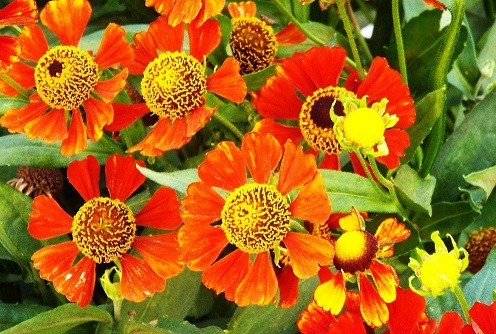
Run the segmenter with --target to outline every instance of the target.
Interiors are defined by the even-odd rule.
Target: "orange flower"
[[[430,6],[435,7],[441,10],[446,10],[446,6],[439,1],[433,0],[424,0],[425,3]]]
[[[394,268],[390,265],[381,262],[380,258],[390,258],[393,254],[393,244],[406,240],[411,232],[394,218],[389,218],[382,222],[374,235],[365,230],[364,220],[355,208],[350,215],[340,220],[340,226],[345,232],[337,240],[334,245],[335,254],[332,262],[337,271],[328,273],[328,280],[317,288],[314,294],[314,299],[319,306],[335,315],[342,311],[347,289],[346,282],[357,282],[359,291],[360,312],[365,322],[370,326],[376,328],[381,326],[387,322],[389,315],[386,303],[390,303],[396,299],[396,288],[398,284],[398,279]],[[375,285],[374,289],[370,277]]]
[[[136,215],[125,203],[135,190],[143,184],[145,177],[136,169],[136,163],[143,167],[144,163],[133,158],[113,155],[108,158],[105,168],[107,186],[110,197],[101,197],[99,187],[100,167],[95,157],[89,156],[81,161],[75,161],[70,164],[67,172],[69,181],[83,197],[85,203],[73,217],[66,213],[53,198],[43,195],[36,197],[32,204],[33,210],[30,216],[28,231],[35,239],[43,240],[72,233],[72,240],[44,247],[32,255],[33,267],[40,271],[40,277],[53,282],[54,288],[72,302],[76,302],[82,307],[91,303],[96,277],[96,264],[115,262],[121,275],[120,292],[125,299],[138,302],[164,289],[166,279],[180,273],[183,267],[178,261],[180,253],[177,241],[177,233],[157,234],[150,236],[137,236],[136,232],[137,226],[142,226],[169,230],[176,229],[181,222],[179,211],[180,204],[174,191],[168,188],[160,188]],[[141,258],[128,254],[131,248],[138,252]],[[84,255],[80,260],[76,260],[80,254]]]
[[[134,63],[129,64],[130,73],[143,75],[141,90],[145,103],[137,104],[115,104],[116,114],[114,123],[105,128],[111,131],[117,131],[127,126],[149,111],[158,116],[159,120],[144,139],[136,145],[130,148],[128,152],[140,151],[142,155],[151,156],[160,155],[169,150],[179,148],[189,141],[193,135],[203,127],[213,114],[216,108],[205,107],[205,93],[211,92],[240,104],[246,94],[246,85],[239,73],[239,64],[233,57],[229,58],[214,72],[207,76],[203,59],[220,44],[220,24],[212,19],[205,22],[200,28],[191,23],[187,28],[189,39],[189,54],[183,51],[184,26],[171,27],[165,17],[160,17],[151,24],[147,31],[134,35],[136,57]],[[157,50],[162,51],[159,56]]]
[[[36,92],[29,97],[30,101],[28,105],[8,110],[0,120],[0,124],[12,132],[25,132],[29,138],[39,138],[48,142],[63,141],[60,150],[62,154],[68,156],[80,152],[87,147],[87,138],[93,141],[99,141],[103,134],[103,127],[113,121],[114,114],[113,107],[110,103],[124,86],[128,73],[127,68],[107,80],[100,80],[100,71],[119,64],[124,60],[133,57],[132,47],[126,42],[124,29],[115,24],[109,24],[104,32],[100,46],[94,58],[89,52],[82,50],[77,46],[82,36],[92,11],[88,0],[60,0],[48,2],[40,14],[41,22],[59,38],[61,44],[50,49],[41,27],[32,24],[25,26],[19,38],[22,49],[21,58],[26,61],[17,63],[9,73],[10,77],[26,90],[36,87]],[[0,82],[0,88],[4,94],[16,96],[19,92],[14,88]],[[85,115],[86,122],[82,121]]]
[[[198,173],[201,181],[189,185],[186,195],[182,201],[183,208],[182,217],[185,223],[179,232],[182,259],[192,270],[203,271],[202,280],[205,286],[219,293],[224,292],[226,298],[241,306],[252,304],[265,305],[273,302],[279,286],[293,286],[289,280],[314,276],[319,271],[319,266],[331,263],[332,248],[329,242],[319,237],[290,230],[293,224],[299,224],[295,220],[308,220],[312,222],[325,222],[330,213],[330,204],[323,185],[323,178],[317,171],[314,156],[304,155],[301,148],[290,142],[284,144],[284,154],[281,146],[273,136],[250,132],[244,136],[240,150],[231,142],[223,142],[205,156],[205,161],[199,166]],[[297,301],[284,289],[284,307]],[[284,268],[278,282],[273,265]],[[247,167],[253,181],[248,183]],[[290,266],[292,272],[283,273]],[[275,172],[280,162],[279,173]],[[233,252],[222,252],[235,248]]]
[[[199,26],[203,24],[207,19],[220,13],[224,6],[226,0],[145,0],[145,5],[148,7],[154,6],[155,10],[160,14],[168,16],[168,23],[172,26],[176,26],[180,23],[190,23],[197,17],[196,24]]]
[[[277,75],[269,78],[256,97],[253,102],[258,112],[264,119],[256,123],[254,130],[263,133],[273,133],[281,143],[290,138],[293,142],[299,142],[304,138],[314,153],[325,153],[321,166],[336,165],[336,157],[342,150],[338,136],[334,130],[334,124],[329,112],[334,103],[334,113],[338,116],[344,116],[343,102],[348,99],[360,99],[367,97],[366,102],[369,107],[386,99],[385,113],[398,119],[393,128],[385,128],[381,136],[388,148],[388,155],[377,157],[378,161],[390,168],[399,166],[399,157],[404,155],[404,150],[409,144],[409,137],[404,128],[410,127],[415,122],[415,112],[412,99],[407,85],[402,82],[401,75],[390,67],[385,59],[380,57],[375,58],[365,79],[361,83],[355,72],[349,76],[342,88],[337,85],[345,65],[346,53],[341,47],[315,47],[303,53],[295,53],[293,57],[284,59],[277,69]],[[284,124],[277,122],[284,119]]]

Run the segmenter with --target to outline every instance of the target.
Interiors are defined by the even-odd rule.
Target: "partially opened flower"
[[[131,209],[125,202],[137,188],[144,184],[145,178],[136,168],[136,164],[143,166],[143,162],[137,161],[132,157],[113,155],[107,159],[105,168],[106,182],[109,193],[108,197],[100,194],[99,183],[100,167],[95,157],[89,155],[85,160],[72,162],[68,168],[68,179],[85,201],[73,218],[61,208],[55,200],[44,195],[36,197],[32,204],[33,210],[30,216],[28,231],[35,239],[43,240],[67,234],[72,234],[71,240],[47,246],[37,251],[32,255],[33,267],[39,270],[40,277],[53,283],[54,288],[72,302],[77,302],[79,306],[86,306],[91,302],[96,279],[96,264],[114,263],[117,267],[121,277],[119,286],[122,297],[130,301],[139,302],[165,288],[165,279],[181,273],[183,266],[178,260],[180,254],[177,239],[177,232],[140,236],[136,234],[137,228],[141,226],[164,230],[175,230],[181,222],[179,211],[180,204],[174,191],[168,188],[161,188],[155,192],[151,198],[139,212],[133,213]],[[129,254],[132,248],[138,253],[140,257]]]
[[[203,271],[202,280],[203,284],[219,293],[224,292],[226,298],[241,306],[252,304],[264,305],[274,302],[279,287],[286,285],[285,279],[306,278],[316,275],[320,265],[329,265],[332,258],[332,247],[328,241],[312,235],[293,230],[292,226],[301,220],[324,222],[330,214],[330,206],[321,175],[317,171],[314,156],[304,155],[301,148],[290,142],[284,144],[284,150],[273,136],[250,132],[244,136],[240,150],[231,142],[222,142],[206,155],[204,162],[199,166],[198,173],[201,181],[190,184],[182,203],[183,207],[182,216],[184,224],[179,233],[179,241],[182,253],[182,258],[191,270]],[[274,265],[284,270],[291,266],[289,276],[276,276]],[[247,167],[252,178],[248,180]]]
[[[246,95],[246,85],[239,73],[239,63],[232,57],[225,60],[223,64],[212,73],[208,74],[204,61],[206,56],[220,44],[220,24],[214,20],[207,20],[200,28],[193,24],[188,25],[187,29],[189,40],[189,54],[183,51],[184,25],[173,27],[168,24],[166,17],[161,17],[151,23],[147,31],[134,35],[136,57],[135,62],[129,65],[132,74],[143,74],[141,90],[145,103],[137,104],[115,104],[117,110],[115,122],[106,128],[112,131],[120,130],[150,111],[160,119],[141,142],[130,148],[129,152],[139,151],[145,156],[157,156],[169,150],[179,148],[189,141],[193,135],[203,127],[215,112],[215,108],[205,106],[205,93],[211,92],[234,102],[240,103]]]
[[[337,240],[334,245],[335,251],[333,262],[336,272],[329,272],[326,282],[321,284],[314,293],[314,298],[319,306],[335,315],[340,313],[344,305],[347,288],[347,282],[356,282],[358,286],[360,299],[360,312],[365,322],[370,326],[374,328],[380,327],[387,322],[389,315],[386,303],[390,303],[396,299],[396,288],[398,284],[398,279],[395,270],[391,265],[381,262],[380,258],[389,258],[394,254],[393,244],[406,240],[409,236],[410,232],[403,223],[398,222],[395,218],[388,218],[381,223],[374,235],[365,230],[364,221],[355,208],[350,215],[340,220],[340,226],[345,231]]]
[[[208,19],[220,13],[224,6],[226,0],[145,0],[145,5],[148,7],[154,6],[155,10],[159,13],[166,16],[168,19],[168,23],[172,26],[176,26],[183,22],[186,23],[190,23],[196,19],[196,25],[200,26]]]
[[[19,38],[22,49],[21,61],[15,64],[8,75],[24,89],[31,93],[31,89],[37,89],[29,98],[29,104],[25,106],[9,109],[0,120],[0,124],[11,132],[24,133],[30,138],[39,138],[48,142],[62,142],[60,150],[62,154],[67,156],[80,152],[87,147],[87,138],[93,141],[99,141],[103,134],[103,127],[113,121],[114,113],[111,102],[124,86],[128,73],[126,68],[107,80],[101,80],[101,71],[119,64],[125,59],[133,57],[132,47],[126,42],[124,29],[115,24],[109,24],[104,31],[100,46],[94,57],[87,51],[82,50],[78,46],[92,11],[89,0],[59,0],[48,2],[40,14],[41,22],[59,38],[61,45],[49,48],[44,32],[39,26],[32,24],[25,26]],[[20,93],[14,88],[4,83],[0,85],[3,94],[16,95]]]

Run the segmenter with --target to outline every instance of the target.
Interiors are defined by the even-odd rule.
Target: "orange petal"
[[[102,39],[94,60],[98,65],[99,70],[105,69],[122,63],[134,58],[134,52],[130,44],[126,39],[126,31],[120,26],[114,23],[110,23],[104,31]]]
[[[263,306],[273,302],[275,296],[278,288],[277,278],[271,263],[268,252],[262,252],[257,255],[254,262],[243,280],[236,289],[234,302],[239,306],[246,306],[252,304]]]
[[[373,328],[377,328],[383,325],[388,322],[389,316],[389,312],[385,303],[364,274],[360,274],[358,280],[360,299],[360,310],[363,318],[366,323]]]
[[[11,132],[16,132],[23,133],[26,125],[32,121],[42,116],[45,111],[49,108],[44,102],[32,102],[21,108],[8,109],[5,113],[0,119],[0,125],[7,128]]]
[[[186,137],[191,138],[196,133],[201,130],[210,119],[214,113],[217,108],[218,107],[210,108],[203,106],[194,109],[188,114],[188,118],[186,132]]]
[[[126,83],[126,79],[128,75],[128,71],[129,70],[125,69],[120,72],[110,79],[102,81],[99,81],[95,87],[95,91],[101,98],[105,103],[110,103],[115,97],[124,87]]]
[[[290,205],[291,217],[297,218],[302,220],[306,220],[313,223],[324,223],[329,218],[331,211],[331,205],[325,189],[322,175],[320,173],[316,173],[313,179],[309,182],[305,184],[294,200]]]
[[[38,25],[34,24],[30,24],[23,27],[19,40],[21,44],[22,48],[22,57],[27,60],[37,62],[49,49],[48,43],[42,29]]]
[[[11,36],[0,36],[0,73],[5,73],[9,71],[12,67],[14,63],[19,61],[19,57],[21,53],[21,47],[19,41],[15,38]]]
[[[308,278],[317,274],[321,266],[332,264],[332,259],[334,255],[334,250],[329,241],[313,235],[294,232],[289,232],[283,240],[283,242],[287,249],[293,271],[296,276],[300,278]]]
[[[66,296],[67,299],[72,302],[77,302],[78,306],[83,307],[87,306],[91,302],[95,285],[96,273],[96,263],[92,260],[84,256],[77,264],[67,271],[59,275],[53,279],[53,285],[56,291]]]
[[[87,137],[91,140],[96,142],[100,140],[103,134],[103,127],[106,125],[111,123],[113,119],[113,110],[112,105],[106,103],[102,101],[98,100],[94,98],[90,98],[83,103],[86,112],[87,126]]]
[[[261,88],[258,94],[253,100],[253,104],[261,116],[265,118],[278,119],[298,120],[303,102],[297,95],[295,91],[286,78],[275,76],[271,76]]]
[[[162,187],[155,192],[151,198],[139,212],[135,216],[137,226],[146,226],[161,229],[174,229],[178,227],[182,220],[179,211],[181,205],[177,198],[176,192],[173,189]]]
[[[77,160],[70,163],[67,170],[67,177],[69,181],[82,197],[86,201],[87,201],[100,196],[99,184],[100,168],[98,161],[94,156],[89,155],[85,159],[78,161]]]
[[[11,3],[0,9],[0,26],[15,25],[22,25],[30,23],[36,23],[38,16],[37,3],[33,0],[15,0],[11,2]]]
[[[201,180],[211,187],[217,187],[231,191],[246,183],[247,179],[245,163],[240,149],[235,146],[233,142],[224,141],[220,143],[211,151],[207,153],[203,162],[198,166],[198,174]]]
[[[145,6],[149,7],[154,6],[156,11],[160,14],[169,14],[173,7],[175,3],[174,1],[166,0],[145,0]]]
[[[188,30],[190,50],[190,55],[203,62],[204,58],[210,54],[220,43],[221,39],[221,31],[219,22],[213,19],[209,19],[199,27],[193,24],[188,25]],[[239,73],[239,67],[238,70]]]
[[[257,8],[255,3],[252,1],[246,1],[248,2],[244,2],[236,3],[232,2],[228,4],[228,11],[232,18],[245,17],[255,17]]]
[[[121,258],[120,261],[122,268],[122,276],[120,284],[121,295],[127,300],[134,302],[140,302],[147,298],[152,296],[156,292],[163,291],[165,287],[165,280],[156,274],[152,269],[145,261],[128,254],[124,254]]]
[[[291,21],[289,24],[279,31],[277,33],[275,36],[279,45],[281,46],[288,45],[293,45],[302,43],[307,39],[306,35],[301,32]]]
[[[17,62],[13,64],[11,71],[9,71],[8,76],[23,88],[28,90],[35,87],[34,74],[34,69],[32,66],[28,65],[23,62]],[[16,93],[11,95],[18,95],[19,93],[16,88],[9,85],[9,91],[16,91]],[[30,97],[30,101],[34,101]],[[36,102],[40,102],[39,98]],[[8,94],[9,92],[5,93]],[[21,54],[22,57],[22,51]],[[2,85],[5,86],[5,84]]]
[[[241,149],[242,153],[253,180],[258,183],[266,183],[277,167],[282,156],[282,148],[278,141],[271,135],[264,135],[254,132],[248,132],[243,139]]]
[[[84,150],[87,146],[87,131],[83,121],[80,109],[77,108],[73,110],[71,124],[68,132],[68,136],[62,142],[60,149],[61,154],[65,156],[70,156],[78,153]]]
[[[382,299],[387,303],[393,302],[396,298],[396,288],[399,284],[399,280],[396,274],[395,269],[391,266],[380,262],[376,260],[373,260],[369,268],[371,273],[377,290]]]
[[[294,143],[300,142],[303,138],[301,131],[299,127],[291,126],[287,126],[276,122],[270,119],[262,119],[255,124],[253,131],[263,134],[271,134],[278,140],[281,145],[284,145],[289,139]]]
[[[110,131],[119,131],[127,127],[150,111],[149,110],[145,103],[135,103],[131,104],[117,103],[113,103],[114,117],[111,123],[104,127],[105,130]]]
[[[424,2],[430,6],[435,7],[441,10],[446,10],[446,6],[440,2],[435,0],[424,0]]]
[[[203,0],[203,5],[200,10],[197,16],[195,24],[198,26],[202,25],[205,21],[214,16],[218,14],[220,14],[223,9],[225,4],[225,0]]]
[[[326,311],[330,311],[331,314],[335,315],[341,312],[345,301],[346,294],[346,290],[344,278],[342,272],[338,271],[330,280],[322,284],[317,287],[314,293],[314,299],[318,306],[322,307]]]
[[[164,135],[159,138],[158,139],[155,144],[155,148],[164,151],[162,152],[168,151],[172,149],[178,149],[188,142],[191,138],[187,136],[187,130],[188,126],[187,121],[185,117],[178,119],[171,123]],[[166,121],[169,122],[169,120]]]
[[[136,167],[137,164],[142,167],[146,166],[144,162],[140,160],[136,160],[131,156],[125,157],[117,154],[113,154],[107,159],[105,167],[106,181],[106,185],[109,191],[110,197],[113,199],[118,199],[125,202],[137,188],[143,184],[146,178]]]
[[[366,330],[362,319],[359,315],[349,312],[345,312],[339,316],[336,323],[330,326],[328,334],[339,334],[346,333],[363,334],[367,334],[367,330]]]
[[[191,22],[197,15],[201,8],[202,4],[201,0],[183,0],[181,1],[176,1],[169,15],[168,21],[170,25],[175,26],[182,22],[187,23]]]
[[[172,26],[168,24],[166,16],[159,16],[155,21],[151,23],[148,29],[148,32],[152,38],[155,43],[155,48],[163,52],[169,51],[173,52],[176,51],[180,51],[183,49],[184,31],[184,25]]]
[[[228,57],[224,62],[216,71],[207,78],[207,90],[225,98],[236,103],[241,103],[246,95],[247,91],[246,83],[245,82],[239,73],[240,69],[238,61],[231,57]]]
[[[281,162],[281,166],[279,172],[279,178],[277,188],[283,195],[285,195],[292,190],[302,186],[311,180],[314,176],[317,170],[315,158],[314,156],[304,154],[301,146],[298,146],[288,141],[284,146],[284,154]]]
[[[177,233],[169,233],[165,234],[148,236],[137,236],[132,245],[153,270],[157,275],[165,279],[172,277],[180,273],[183,269],[183,264],[179,263],[180,249],[177,240]]]
[[[33,120],[27,124],[24,128],[27,136],[31,139],[35,138],[39,138],[45,141],[50,142],[54,142],[62,140],[66,138],[68,134],[67,126],[67,122],[64,110],[57,109],[53,109],[45,114]]]
[[[296,304],[298,297],[298,288],[299,280],[297,276],[295,275],[291,266],[285,266],[279,275],[277,276],[280,293],[279,296],[279,302],[278,306],[284,308],[288,308],[293,306]]]
[[[335,324],[337,322],[334,318],[329,312],[325,311],[317,305],[315,301],[311,301],[307,308],[302,312],[297,321],[297,326],[300,332],[304,334],[328,333],[330,329],[331,324]]]
[[[129,59],[129,62],[125,62],[121,65],[128,68],[131,74],[142,74],[148,63],[155,59],[158,55],[155,43],[151,35],[147,32],[142,32],[135,34],[133,38],[134,42],[133,49],[135,54],[134,59]]]
[[[73,218],[66,213],[53,198],[43,195],[36,196],[32,203],[32,211],[29,217],[28,232],[35,238],[41,240],[47,239],[70,233],[73,220]]]
[[[79,250],[73,241],[68,241],[61,243],[44,247],[34,253],[31,258],[33,262],[32,266],[39,270],[39,274],[41,278],[51,281],[57,276],[70,269],[79,252]]]
[[[184,129],[178,129],[177,126],[171,130],[171,125],[169,119],[160,119],[155,125],[152,129],[142,141],[128,149],[127,152],[131,152],[140,151],[141,154],[147,156],[155,156],[163,154],[166,151],[159,148],[157,148],[156,145],[159,141],[165,142],[164,147],[168,147],[165,144],[176,144],[184,140],[186,131],[186,125],[183,121],[181,124],[184,125]],[[177,133],[173,132],[177,130]],[[176,120],[176,122],[180,120]]]
[[[181,216],[185,223],[198,223],[211,224],[221,219],[221,213],[225,200],[214,190],[209,186],[202,182],[196,182],[190,184],[187,189],[187,195],[182,199],[181,204],[183,205],[183,209],[181,212]]]
[[[83,34],[92,12],[91,6],[88,0],[60,0],[56,1],[51,1],[46,4],[40,15],[41,22],[50,30],[55,33],[63,45],[68,45],[77,46]]]
[[[381,223],[375,233],[375,236],[380,246],[389,245],[403,241],[407,239],[410,235],[410,231],[404,224],[399,222],[394,218],[388,218]]]

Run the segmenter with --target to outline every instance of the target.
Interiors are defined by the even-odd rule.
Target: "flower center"
[[[488,227],[475,231],[471,233],[467,242],[465,246],[466,251],[469,253],[469,258],[470,260],[468,265],[467,270],[474,274],[481,270],[486,261],[489,254],[492,249],[496,244],[496,228],[492,227]]]
[[[353,145],[360,148],[371,148],[379,142],[384,135],[385,127],[384,121],[377,111],[370,108],[358,108],[358,109],[351,111],[344,119],[343,129],[345,138]]]
[[[338,116],[344,116],[344,108],[342,103],[338,99],[339,96],[346,96],[355,97],[354,93],[350,92],[343,88],[330,86],[325,88],[320,88],[307,98],[300,111],[299,120],[300,129],[306,141],[316,150],[330,154],[339,154],[342,150],[333,128],[334,124],[330,116],[330,110],[334,102],[334,113]]]
[[[260,253],[276,247],[283,239],[290,230],[290,214],[288,202],[274,186],[265,184],[246,184],[234,190],[227,198],[221,213],[222,221],[221,227],[225,233],[228,240],[242,251],[249,253]]]
[[[87,202],[82,206],[74,217],[72,228],[72,233],[73,239],[80,251],[86,256],[92,259],[97,263],[108,263],[118,259],[130,249],[135,237],[136,228],[135,219],[131,210],[128,206],[117,199],[99,197],[94,198]]]
[[[39,60],[34,73],[34,77],[37,91],[42,100],[51,107],[55,109],[72,110],[79,106],[83,102],[88,99],[98,82],[98,66],[89,53],[74,46],[57,46],[47,51]]]
[[[420,280],[423,286],[435,292],[441,292],[446,289],[455,287],[458,283],[458,280],[460,276],[460,270],[457,258],[448,253],[435,253],[428,257],[423,263],[420,269]]]
[[[149,63],[144,72],[144,76],[141,84],[142,94],[145,101],[150,110],[161,118],[169,118],[173,121],[182,117],[195,108],[201,106],[204,102],[203,96],[206,92],[206,78],[203,65],[195,58],[182,52],[173,52],[167,51]]]
[[[277,42],[272,28],[260,19],[252,17],[241,17],[232,19],[232,30],[229,42],[234,58],[240,62],[241,74],[246,74],[259,71],[270,65],[275,58],[277,47]]]
[[[366,231],[356,230],[346,232],[338,238],[335,244],[334,266],[339,270],[342,270],[348,273],[353,274],[358,271],[362,272],[369,268],[370,265],[378,250],[378,242],[372,234]]]

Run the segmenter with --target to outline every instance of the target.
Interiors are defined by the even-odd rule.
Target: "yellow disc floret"
[[[227,198],[221,213],[222,221],[221,227],[225,233],[228,240],[233,244],[243,251],[249,253],[259,253],[276,248],[290,230],[290,217],[289,204],[287,200],[274,186],[266,184],[246,184],[234,190]]]
[[[379,142],[384,137],[385,125],[383,119],[377,111],[370,108],[359,108],[352,111],[345,117],[343,127],[345,138],[354,146],[360,148],[371,148]]]
[[[204,102],[204,95],[206,92],[206,77],[204,71],[204,66],[195,58],[182,52],[168,52],[164,53],[148,64],[144,72],[144,76],[141,83],[142,95],[150,111],[162,118],[169,118],[173,121],[182,117],[197,107],[201,106]]]
[[[439,295],[445,290],[454,288],[458,283],[460,273],[458,259],[448,253],[435,253],[428,257],[423,263],[420,269],[419,279],[423,287],[431,291],[435,295]]]
[[[57,46],[46,52],[39,60],[34,73],[34,77],[37,91],[42,100],[54,109],[73,110],[88,98],[98,82],[98,66],[89,53],[74,46]]]
[[[367,231],[359,230],[347,231],[337,239],[335,245],[334,266],[338,269],[350,274],[354,274],[358,271],[362,272],[369,268],[370,265],[378,250],[378,243],[374,236]]]
[[[87,257],[91,258],[97,263],[108,263],[118,259],[130,249],[135,237],[136,229],[135,219],[131,210],[128,206],[117,199],[99,197],[94,198],[87,202],[82,206],[74,217],[71,231],[73,238],[79,250]]]

